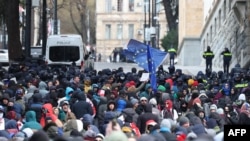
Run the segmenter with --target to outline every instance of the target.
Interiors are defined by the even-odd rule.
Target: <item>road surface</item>
[[[113,69],[118,69],[119,67],[123,67],[124,72],[131,72],[131,68],[135,67],[136,68],[138,69],[136,70],[144,70],[136,64],[134,63],[116,63],[110,62],[112,63],[106,62],[95,62],[94,67],[97,71],[101,71],[100,70],[108,68],[112,70]],[[175,65],[175,69],[182,69],[182,72],[186,74],[195,75],[200,71],[205,71],[205,67],[201,66],[187,66]],[[170,66],[166,65],[163,65],[164,70],[168,71],[168,67]],[[214,71],[219,72],[217,71],[221,70],[223,69],[214,68]]]

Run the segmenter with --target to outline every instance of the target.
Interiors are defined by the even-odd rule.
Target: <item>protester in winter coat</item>
[[[159,123],[159,119],[157,115],[156,117],[156,115],[152,113],[152,106],[151,104],[147,104],[146,106],[145,104],[145,113],[142,114],[138,117],[137,122],[137,126],[142,134],[145,133],[146,127],[146,125],[145,127],[147,121],[149,120],[153,120],[158,123]]]
[[[165,103],[165,107],[162,111],[161,114],[162,118],[168,118],[174,120],[176,122],[178,118],[178,113],[177,112],[173,107],[173,102],[170,100],[166,100]]]
[[[28,111],[27,113],[26,111],[25,118],[25,122],[22,128],[22,129],[29,128],[35,131],[42,129],[42,125],[41,127],[40,123],[37,122],[36,117],[36,113],[33,111]]]
[[[90,104],[87,101],[86,103],[86,98],[85,94],[81,91],[79,91],[76,96],[78,100],[77,102],[73,104],[72,108],[72,112],[75,114],[76,118],[76,119],[80,119],[84,114],[88,114],[92,115],[93,113],[93,111]],[[79,108],[80,107],[82,108]]]
[[[57,123],[55,124],[59,127],[62,127],[63,125],[62,123],[55,114],[54,114],[52,105],[49,103],[47,103],[43,105],[42,108],[42,114],[40,122],[41,126],[43,127],[50,122],[52,122]]]

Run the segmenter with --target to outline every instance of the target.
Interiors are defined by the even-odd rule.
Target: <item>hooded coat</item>
[[[158,123],[159,123],[159,119],[157,115],[156,117],[156,115],[152,113],[152,106],[151,104],[147,104],[145,107],[145,113],[140,115],[137,120],[137,126],[142,134],[145,133],[146,127],[146,122],[149,120],[153,120]]]
[[[50,118],[52,121],[53,122],[54,122],[59,118],[54,114],[52,105],[49,103],[47,103],[43,105],[42,108],[44,112],[42,114],[40,122],[41,126],[44,127],[46,123],[46,118]]]
[[[38,130],[42,129],[42,126],[37,122],[36,117],[36,113],[33,111],[28,111],[27,113],[26,111],[25,119],[26,117],[26,121],[22,128],[22,129],[29,128],[34,130]]]
[[[78,100],[78,102],[74,103],[72,107],[72,111],[75,115],[77,119],[83,118],[82,117],[83,115],[88,114],[93,115],[93,111],[91,105],[87,102],[86,101],[86,97],[84,93],[82,92],[78,92],[76,96]]]

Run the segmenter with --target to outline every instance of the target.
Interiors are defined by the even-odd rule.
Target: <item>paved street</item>
[[[142,68],[138,67],[138,65],[134,63],[116,63],[100,62],[95,62],[95,65],[94,66],[97,71],[99,71],[106,68],[110,68],[111,70],[114,69],[118,69],[119,67],[123,67],[125,73],[126,72],[131,71],[132,66],[133,67],[137,68],[137,70],[142,70]],[[187,66],[175,65],[175,68],[178,69],[182,69],[183,73],[194,75],[195,75],[199,72],[197,71],[203,71],[204,73],[205,67],[201,66]],[[168,65],[163,65],[164,69],[168,71]],[[221,70],[223,69],[214,68],[214,72],[215,70],[216,72],[220,70]]]

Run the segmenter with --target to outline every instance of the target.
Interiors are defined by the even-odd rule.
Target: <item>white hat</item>
[[[218,114],[224,114],[224,110],[222,108],[218,108],[217,111]]]
[[[239,95],[238,100],[244,100],[245,102],[246,98],[245,93],[244,95],[243,93]]]
[[[210,105],[210,110],[217,110],[217,106],[215,104],[211,104],[213,105]]]
[[[149,101],[149,103],[155,106],[156,104],[157,106],[157,102],[155,98],[151,98]]]

